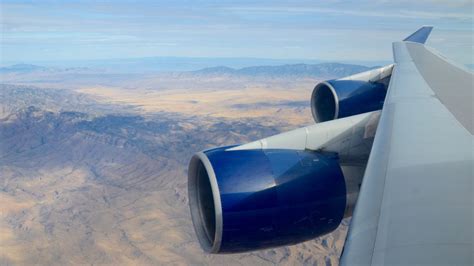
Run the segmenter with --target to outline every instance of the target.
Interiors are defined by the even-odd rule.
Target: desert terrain
[[[207,71],[203,72],[135,75],[95,75],[75,76],[72,69],[65,72],[34,71],[3,73],[0,88],[0,265],[74,265],[78,264],[153,265],[336,265],[343,245],[349,221],[345,220],[334,233],[295,246],[231,255],[209,255],[202,252],[193,231],[187,201],[187,164],[193,153],[210,147],[243,143],[313,123],[309,107],[309,97],[315,84],[329,75],[311,76],[262,74],[257,76]]]

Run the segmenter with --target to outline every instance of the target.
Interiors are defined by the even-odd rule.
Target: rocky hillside
[[[283,123],[277,124],[257,119],[231,120],[186,116],[170,113],[160,113],[144,116],[121,106],[105,107],[82,95],[65,91],[49,90],[11,86],[2,86],[0,92],[5,95],[0,102],[4,111],[0,124],[0,228],[0,265],[29,264],[57,265],[80,264],[158,264],[199,265],[204,264],[223,265],[264,265],[281,264],[335,265],[345,237],[346,226],[325,237],[294,246],[234,255],[205,255],[199,247],[193,231],[187,204],[187,163],[193,152],[213,146],[241,143],[277,133],[287,126]]]

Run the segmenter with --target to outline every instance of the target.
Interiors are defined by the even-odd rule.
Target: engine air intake
[[[190,162],[188,176],[188,191],[192,220],[199,241],[203,249],[209,253],[234,253],[299,243],[333,231],[341,223],[346,207],[346,189],[344,177],[340,168],[337,155],[332,153],[324,154],[311,151],[281,150],[251,150],[229,151],[224,147],[197,153]]]

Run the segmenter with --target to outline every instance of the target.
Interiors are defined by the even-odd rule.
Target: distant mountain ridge
[[[4,67],[0,67],[0,72],[24,72],[41,71],[45,71],[49,70],[49,68],[41,66],[30,64],[17,64],[13,65]]]
[[[359,65],[336,63],[322,63],[318,64],[289,64],[277,66],[255,66],[236,69],[224,66],[205,68],[200,70],[189,72],[194,75],[213,76],[227,75],[238,76],[258,76],[281,77],[337,77],[346,76],[372,69],[375,67],[370,67]]]
[[[173,76],[179,79],[179,77],[204,79],[217,77],[221,78],[226,77],[236,77],[265,79],[270,78],[310,78],[327,79],[338,78],[366,71],[373,68],[361,65],[338,63],[325,63],[311,64],[299,63],[297,64],[269,65],[259,65],[240,68],[234,68],[226,66],[220,66],[204,68],[192,71],[177,71],[144,73],[134,73],[116,72],[113,70],[108,70],[85,67],[72,67],[66,68],[45,66],[30,64],[18,64],[4,67],[0,67],[0,75],[2,75],[2,82],[12,84],[19,82],[23,84],[30,81],[39,82],[54,83],[63,82],[67,80],[73,80],[82,84],[87,81],[100,84],[109,80],[115,81],[119,80],[155,75]]]
[[[23,64],[16,64],[8,66],[0,67],[0,73],[8,73],[23,74],[37,72],[79,72],[92,71],[92,69],[84,67],[69,67],[65,68],[53,67],[49,67],[31,64],[27,64],[21,63]]]

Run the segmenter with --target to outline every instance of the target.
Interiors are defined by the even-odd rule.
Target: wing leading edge
[[[422,36],[414,34],[407,38],[405,42],[398,42],[393,44],[395,64],[388,93],[383,109],[361,189],[341,260],[341,265],[389,265],[393,264],[464,265],[473,265],[473,234],[474,230],[473,217],[473,160],[474,142],[472,121],[473,113],[473,74],[453,65],[423,44],[426,40],[428,29],[418,31]]]

